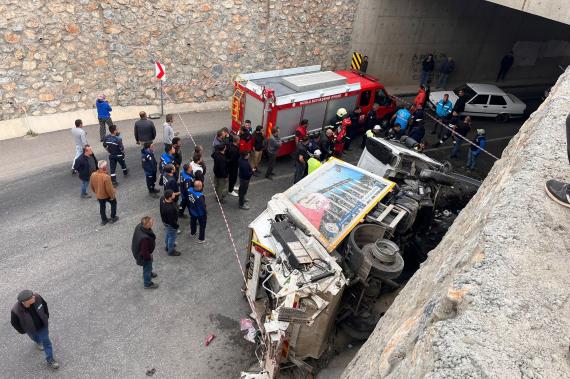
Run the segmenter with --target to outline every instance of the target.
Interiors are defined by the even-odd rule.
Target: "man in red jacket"
[[[137,225],[134,232],[132,240],[132,252],[137,264],[138,265],[143,267],[143,280],[145,289],[155,289],[159,287],[159,285],[152,282],[152,278],[157,277],[157,274],[152,271],[153,254],[155,247],[155,241],[156,237],[152,229],[154,222],[150,216],[146,216],[141,219],[141,223]]]

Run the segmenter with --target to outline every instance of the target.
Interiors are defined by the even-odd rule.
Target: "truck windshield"
[[[465,84],[454,89],[453,91],[458,97],[459,95],[459,91],[462,90],[464,91],[465,95],[465,99],[467,100],[471,99],[477,94],[472,88]]]

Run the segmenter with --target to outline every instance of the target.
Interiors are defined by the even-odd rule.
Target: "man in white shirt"
[[[74,167],[76,159],[83,154],[83,149],[88,143],[86,137],[86,132],[83,128],[82,120],[78,119],[75,122],[75,127],[71,129],[71,133],[74,139],[75,144],[76,148],[75,156],[72,162],[72,174],[75,174],[76,172],[73,167]]]
[[[163,126],[163,140],[165,147],[165,151],[169,151],[171,146],[172,146],[172,139],[174,138],[175,134],[172,127],[173,118],[173,114],[167,114],[166,117],[166,121]]]

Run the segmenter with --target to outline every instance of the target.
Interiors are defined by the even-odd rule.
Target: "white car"
[[[465,115],[483,117],[496,117],[498,121],[506,122],[511,118],[522,117],[526,109],[526,104],[514,95],[506,93],[501,89],[495,85],[487,84],[468,83],[451,91],[439,91],[431,92],[429,99],[434,106],[442,99],[444,94],[448,94],[451,102],[455,104],[458,98],[458,94],[460,90],[464,90],[466,102],[465,109],[460,115]]]

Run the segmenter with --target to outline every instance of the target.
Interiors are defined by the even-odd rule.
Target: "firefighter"
[[[346,109],[344,108],[339,108],[337,111],[336,115],[330,120],[329,125],[330,125],[334,127],[336,133],[339,133],[342,128],[342,123],[344,119],[348,114]]]
[[[336,136],[336,140],[335,142],[333,155],[338,158],[341,158],[344,152],[345,143],[348,141],[347,131],[351,124],[351,121],[349,117],[345,117],[341,123],[340,128]]]
[[[116,167],[118,162],[122,169],[124,176],[128,176],[128,169],[125,162],[124,148],[121,137],[116,125],[113,124],[109,126],[110,134],[105,137],[103,141],[103,147],[107,150],[109,154],[110,170],[110,175],[114,186],[118,185],[116,178]]]
[[[295,144],[299,143],[306,135],[307,137],[308,129],[308,125],[309,123],[307,119],[303,119],[299,125],[296,129],[294,134],[295,136]]]

